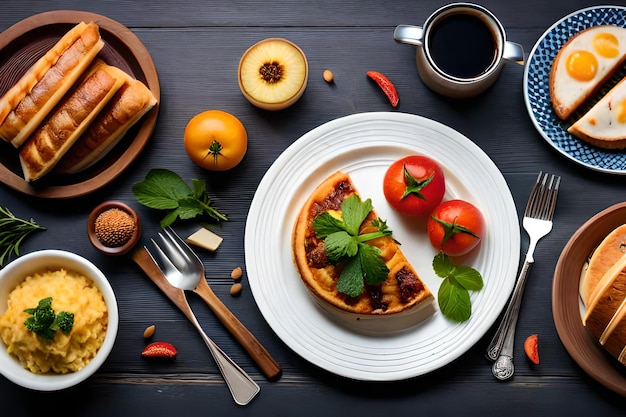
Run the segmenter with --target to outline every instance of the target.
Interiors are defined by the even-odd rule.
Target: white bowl
[[[4,314],[8,307],[7,302],[9,293],[27,276],[40,271],[45,268],[63,268],[72,270],[93,280],[102,294],[108,310],[108,323],[106,335],[103,344],[93,359],[83,368],[76,372],[64,374],[36,374],[22,367],[18,361],[7,352],[6,345],[0,340],[0,373],[13,382],[27,388],[40,391],[52,391],[61,390],[75,385],[85,380],[97,371],[104,362],[112,349],[117,335],[119,318],[117,302],[111,286],[104,274],[92,263],[86,259],[73,253],[59,250],[41,250],[20,256],[0,270],[0,315]]]

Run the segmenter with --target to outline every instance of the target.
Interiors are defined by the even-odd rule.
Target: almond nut
[[[231,273],[231,278],[235,280],[240,279],[242,276],[242,268],[240,267],[235,267]]]
[[[232,285],[230,289],[230,295],[233,296],[239,296],[242,290],[242,284],[240,283],[236,283]]]
[[[149,338],[154,334],[155,330],[155,325],[151,325],[144,330],[143,337],[147,339],[148,338]]]

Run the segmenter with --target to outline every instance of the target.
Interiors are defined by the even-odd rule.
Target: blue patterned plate
[[[626,27],[626,7],[612,6],[599,6],[580,10],[565,17],[546,31],[532,49],[525,67],[524,78],[524,94],[526,106],[532,121],[537,129],[550,145],[563,155],[585,167],[598,171],[615,174],[626,175],[626,151],[608,151],[590,145],[573,136],[567,132],[567,125],[556,116],[551,103],[548,82],[552,63],[562,45],[566,43],[569,38],[581,30],[598,25],[609,24]],[[624,76],[624,72],[620,72],[615,78]]]

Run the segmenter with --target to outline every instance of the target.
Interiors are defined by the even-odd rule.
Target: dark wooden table
[[[384,2],[369,0],[326,1],[162,1],[22,1],[6,4],[0,15],[0,31],[31,15],[50,10],[77,9],[102,14],[129,27],[143,42],[155,61],[161,86],[161,107],[156,129],[146,149],[118,179],[87,196],[66,200],[35,199],[0,184],[0,203],[22,218],[34,218],[48,230],[32,235],[22,246],[22,254],[47,247],[73,251],[95,262],[109,278],[117,296],[121,314],[119,332],[114,349],[100,371],[79,387],[56,393],[30,392],[0,377],[0,400],[4,414],[14,416],[41,415],[53,411],[67,415],[95,416],[208,415],[302,416],[389,415],[624,415],[626,401],[591,378],[571,359],[558,337],[552,317],[551,294],[552,276],[559,254],[575,230],[596,213],[625,198],[624,177],[588,170],[556,153],[536,131],[523,104],[523,66],[507,64],[495,86],[480,96],[466,101],[447,100],[429,91],[416,74],[414,48],[393,42],[393,28],[400,23],[422,24],[428,14],[446,2],[437,0]],[[305,361],[278,338],[260,314],[244,274],[242,297],[229,297],[230,271],[237,266],[245,267],[244,232],[249,205],[262,176],[284,149],[309,130],[339,117],[370,111],[393,111],[419,115],[441,122],[468,137],[485,151],[503,173],[521,215],[529,191],[540,169],[563,176],[553,231],[541,243],[523,301],[515,349],[517,373],[508,383],[495,380],[484,354],[491,331],[456,361],[427,375],[397,382],[375,383],[355,381],[339,377]],[[214,289],[220,297],[282,364],[283,376],[278,382],[266,381],[242,349],[197,297],[189,297],[201,323],[217,343],[254,377],[263,390],[248,407],[236,407],[196,331],[128,258],[114,259],[98,253],[87,241],[86,221],[91,209],[104,200],[120,199],[138,210],[144,226],[142,244],[157,232],[161,214],[139,205],[130,190],[151,168],[170,168],[186,179],[206,177],[215,205],[230,216],[216,231],[225,239],[217,254],[202,254]],[[235,75],[241,54],[254,43],[266,37],[286,37],[298,44],[307,54],[311,77],[303,98],[291,108],[278,112],[265,112],[252,107],[240,93]],[[224,109],[242,119],[251,139],[245,160],[232,171],[213,173],[197,168],[186,156],[182,143],[183,128],[193,115],[208,108]],[[567,14],[596,3],[584,0],[534,0],[511,2],[488,0],[480,2],[500,17],[510,39],[523,45],[526,53],[552,24]],[[174,364],[149,364],[140,357],[145,326],[156,324],[160,338],[176,341],[182,353]],[[395,110],[364,74],[373,68],[387,74],[397,84],[401,105]],[[531,333],[539,333],[541,365],[532,367],[523,357],[522,340]],[[335,73],[335,85],[328,85],[321,77],[327,67]],[[189,221],[175,226],[184,235],[198,226]],[[525,252],[529,240],[523,233],[521,253]]]

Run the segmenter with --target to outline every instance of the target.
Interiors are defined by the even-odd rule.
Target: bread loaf
[[[142,116],[156,105],[157,100],[152,93],[141,81],[134,79],[128,75],[124,84],[85,132],[68,151],[55,168],[56,173],[75,173],[85,169],[95,163],[114,147],[125,134]]]
[[[22,145],[25,141],[59,102],[93,61],[104,45],[100,35],[98,26],[93,22],[88,24],[81,22],[70,30],[13,85],[0,100],[0,138],[10,142],[17,148]]]
[[[591,257],[587,271],[584,275],[581,284],[581,296],[586,307],[586,313],[583,319],[583,323],[607,350],[612,355],[622,363],[626,364],[626,314],[626,225],[622,225],[611,232],[600,244]]]
[[[127,74],[115,67],[109,65],[97,59],[92,66],[78,84],[59,105],[43,124],[34,132],[20,149],[19,156],[25,180],[30,182],[38,179],[51,170],[54,166],[84,132],[97,115],[125,82]]]

